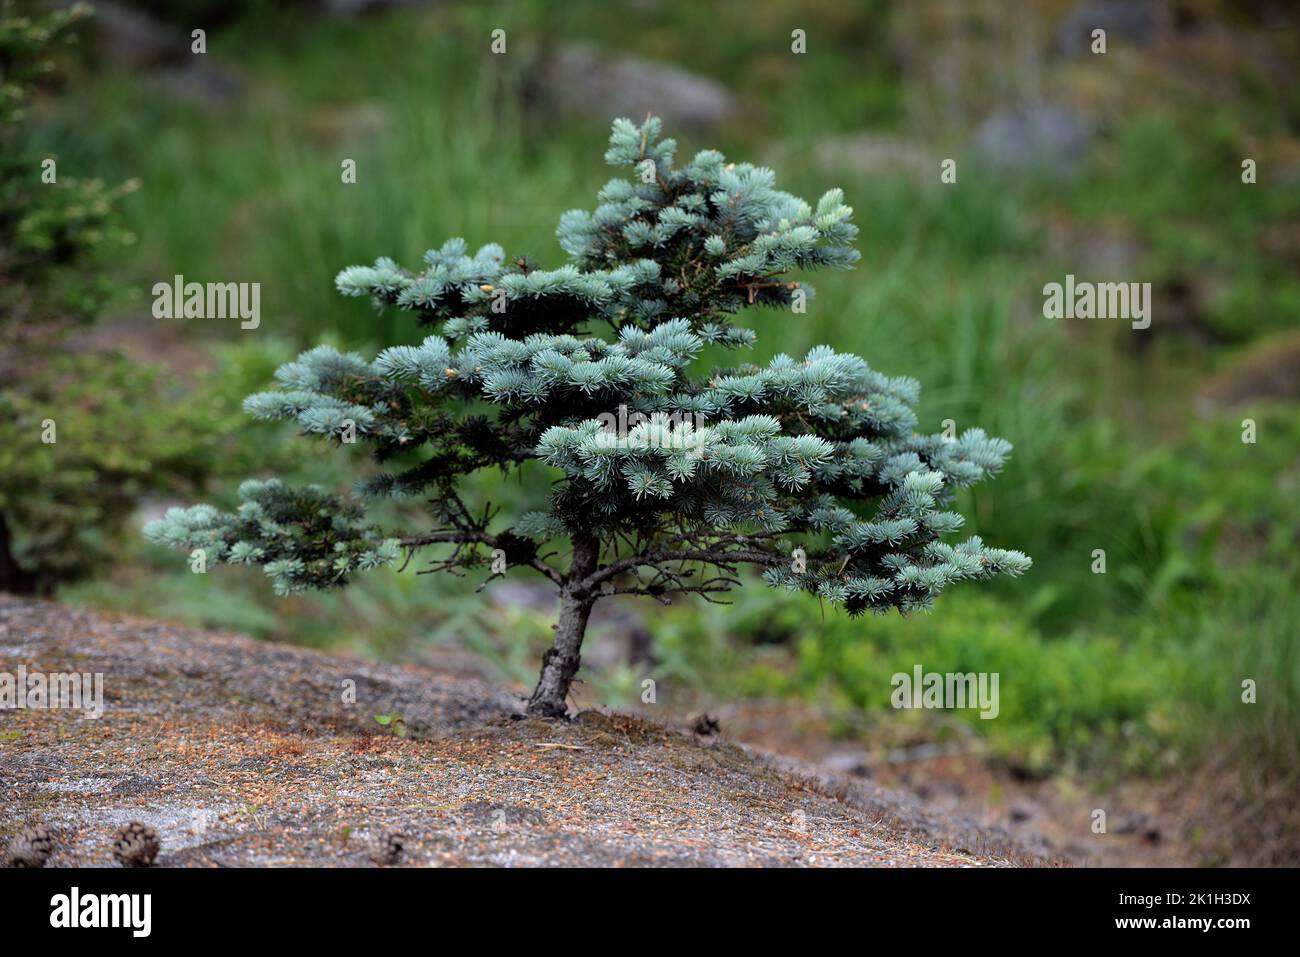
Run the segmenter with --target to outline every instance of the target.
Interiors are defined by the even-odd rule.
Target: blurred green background
[[[1004,586],[954,590],[927,617],[849,620],[806,600],[749,586],[730,605],[619,606],[596,627],[580,702],[639,708],[642,678],[653,677],[671,707],[719,707],[744,728],[746,702],[781,703],[792,727],[870,748],[973,740],[983,763],[1012,780],[1191,781],[1211,768],[1240,815],[1266,814],[1289,839],[1195,834],[1200,862],[1295,860],[1300,688],[1297,544],[1300,528],[1300,119],[1296,19],[1283,5],[1189,0],[1165,3],[743,2],[311,4],[193,2],[102,5],[65,87],[38,100],[32,137],[63,169],[112,182],[139,180],[121,211],[137,242],[106,265],[121,290],[78,347],[108,343],[164,371],[186,402],[231,408],[296,349],[326,341],[368,353],[418,336],[404,317],[334,293],[336,271],[386,254],[409,266],[452,235],[560,264],[553,228],[563,210],[588,206],[609,175],[600,158],[612,116],[657,111],[687,156],[702,147],[775,167],[783,188],[808,197],[841,185],[862,229],[858,269],[819,277],[807,316],[757,313],[757,361],[824,342],[921,381],[925,428],[982,426],[1016,446],[1008,469],[959,503],[973,532],[1034,556],[1032,574]],[[257,571],[191,575],[181,556],[147,547],[131,533],[106,545],[112,560],[90,577],[59,587],[59,600],[248,631],[260,636],[479,671],[527,685],[548,639],[552,607],[522,579],[476,594],[477,581],[385,572],[341,594],[276,600]],[[349,484],[359,463],[250,420],[213,415],[211,426],[250,472]],[[932,671],[999,671],[1002,701],[998,720],[892,711],[888,676],[920,663]],[[189,280],[261,282],[262,326],[245,333],[234,322],[152,319],[149,287],[180,273]],[[1153,325],[1143,332],[1122,321],[1044,319],[1042,287],[1065,278],[1152,283]],[[229,505],[235,481],[213,477],[202,496]],[[177,499],[150,489],[133,524]],[[190,30],[206,29],[207,54],[190,54]],[[1090,52],[1092,26],[1107,29],[1106,53]],[[957,160],[957,183],[939,182],[945,158]],[[506,30],[506,54],[490,53],[492,30]],[[356,184],[340,182],[343,160],[356,160]],[[1244,679],[1258,683],[1257,703],[1242,703]],[[517,503],[528,491],[513,485],[493,492]],[[1255,160],[1258,182],[1241,182],[1245,158]]]

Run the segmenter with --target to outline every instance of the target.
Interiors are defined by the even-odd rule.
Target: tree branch
[[[577,584],[582,590],[592,590],[602,582],[635,568],[649,566],[663,573],[662,564],[698,561],[707,563],[734,574],[735,564],[746,563],[767,567],[786,562],[786,556],[779,552],[763,550],[752,547],[725,549],[713,548],[666,549],[640,553],[617,560],[596,570]],[[674,577],[681,576],[681,572],[667,573]],[[736,536],[731,540],[740,541],[741,536]]]
[[[470,544],[483,544],[495,549],[502,547],[500,538],[482,529],[443,529],[399,539],[400,544],[409,550],[432,544],[451,543],[459,545]],[[565,582],[561,573],[535,555],[525,563],[540,572],[558,586],[562,586]]]

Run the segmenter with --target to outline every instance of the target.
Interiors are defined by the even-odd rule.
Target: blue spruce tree
[[[775,187],[773,172],[703,150],[682,167],[675,164],[676,145],[651,117],[643,124],[615,121],[605,161],[631,172],[603,187],[596,210],[564,213],[556,234],[570,262],[548,271],[488,244],[471,254],[460,238],[426,254],[423,270],[412,272],[385,258],[340,272],[339,291],[412,312],[419,324],[436,330],[419,344],[389,347],[372,360],[320,346],[277,371],[278,388],[248,397],[244,408],[258,419],[295,421],[304,434],[369,443],[383,470],[345,498],[318,487],[293,488],[277,480],[245,482],[234,514],[206,506],[172,510],[145,530],[152,541],[205,550],[208,561],[262,565],[278,594],[344,585],[356,574],[435,548],[431,569],[527,566],[555,584],[561,601],[554,646],[546,652],[528,714],[562,718],[593,603],[613,595],[716,595],[741,584],[741,566],[756,566],[770,586],[814,593],[851,613],[923,610],[952,582],[1024,573],[1031,561],[1020,552],[987,547],[976,536],[955,545],[942,539],[962,527],[962,516],[947,509],[954,491],[997,472],[1011,446],[974,428],[955,438],[916,432],[917,381],[880,374],[856,356],[819,345],[806,355],[697,373],[695,359],[707,345],[741,350],[755,343],[754,331],[732,325],[733,315],[754,305],[789,309],[812,292],[788,276],[798,270],[853,267],[856,230],[840,190],[829,191],[813,206]],[[546,464],[556,477],[547,508],[499,528],[493,510],[472,511],[462,499],[464,477],[483,468],[511,473],[533,459]],[[383,530],[365,518],[365,504],[380,497],[426,498],[432,521],[426,530]],[[542,551],[553,540],[568,541],[563,563]]]

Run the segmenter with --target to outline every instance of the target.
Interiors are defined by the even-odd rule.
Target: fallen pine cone
[[[151,865],[159,852],[160,844],[156,831],[152,827],[133,821],[126,825],[117,832],[113,844],[113,857],[124,867],[147,867]]]
[[[383,866],[396,864],[402,855],[406,839],[404,835],[396,831],[387,831],[380,834],[373,843],[370,850],[370,858],[376,865]]]
[[[12,839],[8,847],[7,862],[10,867],[30,869],[43,867],[53,852],[54,845],[52,833],[44,825],[37,824],[26,827]]]
[[[720,733],[720,723],[717,718],[707,713],[702,713],[693,719],[690,726],[692,731],[698,736],[703,737],[714,737]]]

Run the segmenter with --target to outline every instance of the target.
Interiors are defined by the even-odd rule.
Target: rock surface
[[[103,715],[95,720],[75,710],[0,710],[0,844],[38,820],[56,836],[49,866],[110,865],[112,836],[124,823],[137,820],[157,830],[162,849],[155,866],[371,866],[371,850],[382,834],[402,834],[402,865],[764,865],[994,866],[1031,860],[997,834],[924,817],[911,800],[821,777],[722,740],[698,738],[637,717],[588,711],[568,724],[510,718],[522,698],[480,681],[326,655],[320,652],[0,596],[0,671],[103,673]],[[404,738],[374,722],[375,714],[402,715]],[[344,701],[348,680],[355,682],[355,705]]]

